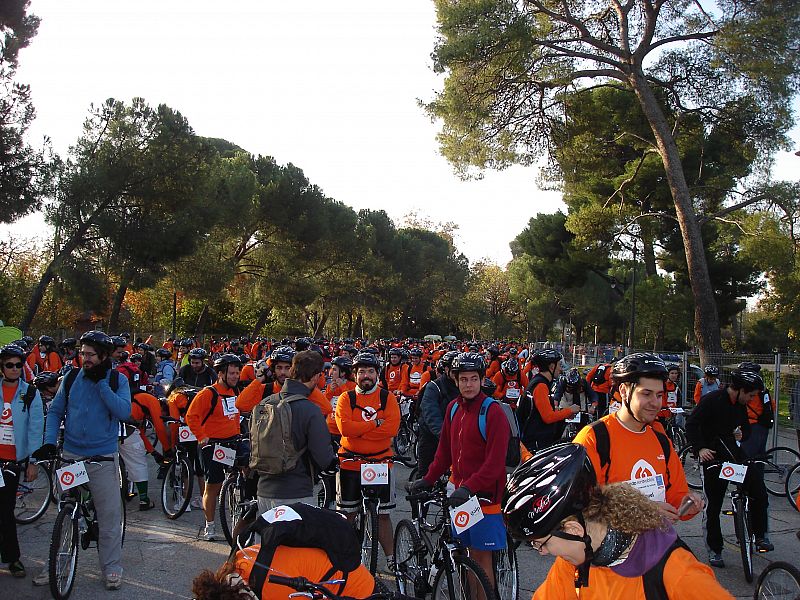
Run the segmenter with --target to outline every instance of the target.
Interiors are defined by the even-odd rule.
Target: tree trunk
[[[653,240],[652,236],[647,228],[643,228],[641,238],[643,246],[643,257],[646,275],[649,277],[657,274],[657,268]]]
[[[700,351],[701,362],[705,365],[708,354],[722,354],[721,337],[718,313],[705,255],[700,226],[693,208],[680,157],[673,135],[662,110],[654,94],[640,70],[629,75],[629,82],[636,94],[653,132],[664,166],[666,175],[676,209],[676,213],[682,235],[690,282],[695,303],[694,320],[694,332]]]
[[[356,337],[363,338],[363,316],[360,312],[356,315],[356,319],[353,327],[354,333]]]
[[[209,312],[208,303],[206,302],[203,306],[197,322],[194,334],[195,339],[203,337],[203,335],[207,320]]]
[[[351,338],[353,337],[352,331],[353,329],[353,315],[352,311],[349,311],[348,314],[347,326],[346,331],[347,332],[346,337]]]
[[[270,320],[271,308],[264,308],[260,313],[257,320],[252,332],[251,339],[257,337],[260,333],[262,329]]]
[[[120,311],[131,279],[127,272],[122,275],[122,277],[116,294],[113,301],[108,327],[109,331],[114,331],[118,329]]]
[[[322,317],[315,330],[313,334],[313,338],[318,338],[323,337],[323,332],[328,320],[328,312],[323,313]]]

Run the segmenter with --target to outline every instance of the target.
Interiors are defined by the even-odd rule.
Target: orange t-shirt
[[[387,388],[390,392],[399,391],[406,393],[406,390],[403,389],[403,381],[407,376],[408,366],[402,363],[395,365],[388,364],[385,369],[385,373],[384,375],[387,386]]]
[[[605,567],[592,567],[589,571],[589,586],[575,589],[575,566],[562,558],[557,558],[544,581],[533,595],[533,600],[587,600],[617,598],[628,600],[645,599],[642,577],[624,577]],[[733,596],[719,584],[709,566],[701,563],[687,550],[679,548],[672,552],[664,566],[663,579],[667,597],[685,600],[733,600]]]
[[[317,548],[301,548],[278,546],[275,551],[270,568],[280,575],[290,577],[303,577],[313,582],[321,582],[332,567],[331,563],[325,551]],[[343,590],[339,591],[339,585],[324,586],[333,592],[345,596],[358,599],[365,598],[373,593],[375,585],[374,578],[364,565],[360,565],[349,574]],[[253,565],[260,549],[260,543],[236,552],[235,569],[245,581],[249,580]],[[271,583],[267,577],[262,588],[261,598],[273,600],[289,600],[289,596],[297,591],[286,586]],[[337,571],[327,579],[334,580],[342,577],[342,573]]]
[[[248,363],[242,367],[240,375],[240,381],[253,381],[255,378],[254,364]]]
[[[343,393],[337,401],[335,415],[337,426],[342,435],[339,455],[345,455],[348,450],[356,453],[368,455],[374,458],[382,458],[392,456],[391,440],[398,433],[400,422],[400,410],[396,397],[389,393],[384,411],[380,409],[380,387],[369,394],[356,394],[356,408],[352,409],[347,393]],[[341,462],[341,468],[348,470],[359,470],[361,462],[357,460],[347,460]],[[377,419],[383,419],[383,423],[378,427]]]
[[[0,418],[0,431],[9,435],[9,439],[13,438],[13,424],[11,404],[19,386],[19,381],[14,386],[2,384],[3,398],[3,409]],[[16,449],[14,443],[4,443],[0,442],[0,459],[9,460],[16,460]],[[6,438],[4,434],[0,439]]]
[[[217,403],[210,415],[206,418],[211,408],[212,393],[209,388],[205,388],[196,394],[186,414],[186,422],[193,434],[200,440],[204,438],[226,439],[239,435],[240,431],[239,418],[240,413],[235,404],[237,392],[218,382],[212,386],[218,393]],[[201,423],[205,418],[205,424]]]
[[[341,394],[354,390],[356,386],[355,382],[347,379],[344,384],[333,389],[331,387],[332,384],[329,384],[325,391],[325,395],[329,402],[331,407],[331,412],[327,415],[326,420],[329,432],[333,435],[340,435],[338,427],[336,423],[335,412],[337,402]]]

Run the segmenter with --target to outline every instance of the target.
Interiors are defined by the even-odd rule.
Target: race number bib
[[[238,408],[236,408],[235,404],[237,397],[233,396],[234,397],[221,397],[220,399],[224,416],[229,417],[235,416],[239,414]]]
[[[269,523],[302,520],[302,517],[297,512],[287,505],[281,505],[267,511],[261,515],[264,520]]]
[[[179,427],[178,434],[179,442],[183,443],[187,442],[196,441],[197,439],[188,426],[184,425]]]
[[[482,520],[484,516],[481,509],[480,504],[476,496],[472,496],[463,504],[457,507],[449,509],[451,520],[457,534],[459,534],[469,529]]]
[[[15,441],[14,430],[13,425],[0,425],[0,445],[15,445]]]
[[[389,478],[389,468],[387,464],[374,464],[362,463],[360,468],[361,474],[361,485],[387,485]]]
[[[76,486],[89,482],[89,477],[84,462],[82,461],[66,466],[56,471],[57,478],[62,491],[66,491]]]
[[[608,410],[609,414],[613,414],[619,411],[621,407],[621,404],[617,402],[613,402],[609,404]]]
[[[410,374],[410,383],[413,385],[417,386],[420,384],[421,380],[421,373],[417,372],[415,372]]]
[[[511,399],[518,399],[520,396],[520,389],[518,388],[508,388],[506,391],[506,398]]]
[[[685,412],[683,408],[675,407],[669,407],[670,412],[674,414],[682,414]]]
[[[580,412],[576,413],[571,417],[566,419],[565,420],[566,423],[578,423],[578,425],[581,421],[581,413]]]
[[[213,452],[213,460],[222,464],[229,466],[233,466],[236,456],[236,450],[234,449],[228,448],[219,444],[215,444]]]
[[[667,393],[667,402],[668,406],[672,407],[676,406],[677,402],[677,393],[676,391],[672,391]]]
[[[748,467],[747,466],[734,463],[724,462],[721,468],[719,478],[737,483],[743,483],[745,478]]]
[[[659,502],[665,502],[666,498],[665,494],[666,490],[663,477],[660,473],[654,476],[645,477],[638,479],[633,479],[626,482],[652,501]]]

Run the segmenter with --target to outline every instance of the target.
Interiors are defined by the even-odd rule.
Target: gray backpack
[[[306,451],[306,447],[295,449],[292,437],[292,416],[291,403],[300,400],[307,400],[305,396],[297,394],[288,395],[284,397],[280,392],[269,396],[258,404],[252,411],[250,419],[250,428],[251,450],[249,466],[261,475],[275,476],[294,470],[302,454]]]

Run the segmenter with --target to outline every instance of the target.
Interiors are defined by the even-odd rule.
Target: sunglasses
[[[15,363],[10,362],[6,362],[3,366],[10,369],[13,368],[20,369],[24,366],[22,362],[13,362]]]

